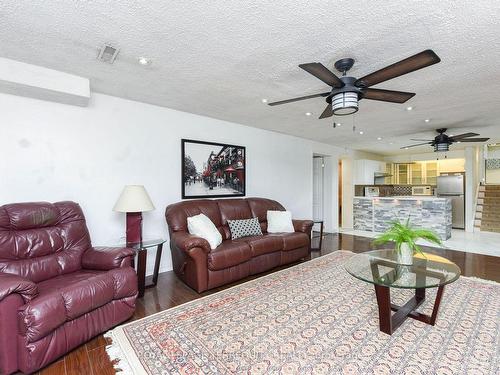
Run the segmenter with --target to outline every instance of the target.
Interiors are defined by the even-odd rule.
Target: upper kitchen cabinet
[[[425,169],[425,164],[416,162],[418,163],[410,164],[409,167],[410,171],[411,183],[413,185],[420,185],[424,183],[425,179],[424,171]]]
[[[353,161],[353,183],[356,185],[374,185],[375,175],[378,174],[382,174],[386,172],[386,163],[382,161],[373,160],[365,159],[361,159]]]
[[[436,185],[437,181],[437,177],[440,173],[453,172],[463,172],[465,169],[465,159],[445,159],[443,160],[422,161],[405,163],[387,163],[387,170],[392,170],[392,178],[385,183],[399,184],[403,185],[407,184],[416,185]]]

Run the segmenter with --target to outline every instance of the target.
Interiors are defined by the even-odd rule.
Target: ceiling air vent
[[[120,50],[108,44],[105,44],[100,48],[98,56],[98,60],[111,64],[114,62]]]

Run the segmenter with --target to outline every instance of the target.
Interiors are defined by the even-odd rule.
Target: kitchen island
[[[409,218],[411,223],[417,228],[422,228],[435,231],[443,241],[451,237],[452,221],[452,203],[450,198],[429,196],[409,196],[387,197],[365,197],[358,196],[353,198],[354,229],[359,230],[383,233],[390,227],[392,221],[396,220],[405,221]]]

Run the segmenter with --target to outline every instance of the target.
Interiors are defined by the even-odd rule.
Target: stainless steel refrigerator
[[[442,173],[437,178],[437,195],[441,197],[450,197],[452,200],[452,228],[465,229],[465,177],[463,173]]]

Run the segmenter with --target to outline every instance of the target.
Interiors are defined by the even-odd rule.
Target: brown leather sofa
[[[293,262],[306,257],[310,254],[310,236],[313,222],[309,220],[292,220],[296,232],[290,233],[271,234],[267,233],[267,223],[266,218],[268,210],[285,210],[281,204],[273,200],[260,198],[248,198],[244,199],[191,200],[169,205],[166,210],[166,218],[170,235],[170,246],[172,254],[173,268],[178,277],[191,287],[200,293],[206,290],[230,283],[248,276],[266,271],[275,267]],[[224,242],[212,251],[206,240],[189,234],[187,227],[187,218],[201,213],[209,217],[221,233]],[[251,236],[232,240],[227,221],[247,218],[258,217],[264,236]]]
[[[10,204],[0,207],[0,374],[8,374],[18,371],[32,373],[88,340],[131,317],[134,311],[137,294],[137,277],[131,263],[135,250],[127,248],[92,248],[84,216],[78,204],[71,202],[53,203],[39,202]]]

